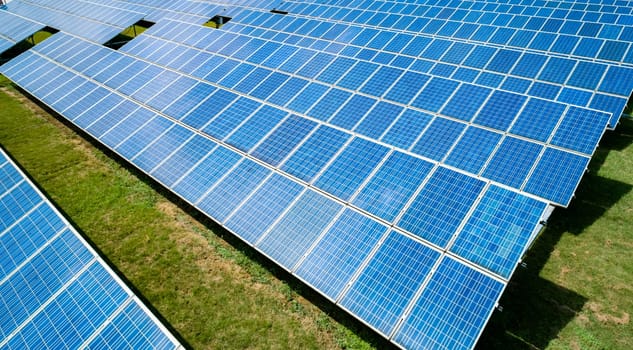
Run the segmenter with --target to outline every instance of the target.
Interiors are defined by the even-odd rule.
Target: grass
[[[83,139],[81,133],[60,122],[20,95],[6,79],[0,78],[0,143],[25,169],[49,196],[171,327],[188,346],[198,349],[234,348],[358,349],[387,348],[387,343],[219,227],[110,153]],[[502,299],[503,312],[495,312],[478,345],[482,349],[633,349],[633,327],[629,318],[633,310],[633,223],[633,121],[625,119],[617,131],[607,133],[590,166],[591,171],[584,179],[570,208],[556,210],[547,228],[526,257],[527,268],[517,270]]]
[[[103,44],[103,45],[111,48],[117,50],[130,41],[148,29],[152,25],[150,22],[140,21],[128,27],[107,42]]]

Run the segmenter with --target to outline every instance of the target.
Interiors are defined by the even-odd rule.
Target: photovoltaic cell
[[[467,84],[462,84],[443,109],[441,113],[448,116],[468,121],[472,120],[477,112],[486,100],[490,93],[491,89],[479,86]]]
[[[239,232],[243,233],[241,237],[252,244],[263,234],[302,191],[304,187],[278,174],[273,174],[254,194],[233,213],[227,221],[226,226],[235,232]]]
[[[461,134],[466,126],[465,124],[442,118],[436,118],[429,126],[416,143],[412,149],[412,152],[438,161],[443,159],[451,147]]]
[[[403,149],[409,149],[412,144],[417,140],[419,136],[427,127],[430,122],[433,118],[431,115],[421,112],[409,109],[407,109],[402,114],[389,129],[382,138],[382,141]]]
[[[532,193],[557,203],[567,205],[570,201],[583,173],[587,167],[590,158],[551,148],[547,148],[538,163],[525,187],[525,191]]]
[[[338,197],[346,200],[350,198],[376,166],[379,164],[389,150],[385,147],[356,137],[335,159],[315,182],[316,186]]]
[[[198,135],[195,135],[187,141],[176,151],[164,160],[160,165],[153,169],[151,173],[160,181],[167,186],[170,186],[181,177],[209,153],[214,150],[217,144],[208,139]]]
[[[387,102],[379,101],[374,107],[361,121],[354,130],[355,131],[361,134],[374,139],[378,139],[385,131],[398,117],[404,108]]]
[[[377,102],[373,99],[362,95],[353,95],[341,109],[331,118],[330,123],[349,130],[353,129],[354,127],[371,108]]]
[[[316,123],[297,116],[290,116],[263,141],[252,153],[252,155],[272,165],[278,165],[296,146],[303,138],[309,134],[316,125]]]
[[[242,200],[252,193],[258,185],[270,174],[270,170],[260,165],[249,159],[245,159],[233,169],[211,189],[211,191],[205,195],[196,203],[199,208],[217,221],[223,222],[226,217],[242,202]],[[221,201],[224,205],[218,205]]]
[[[528,175],[540,153],[543,147],[535,143],[512,137],[506,137],[496,151],[490,160],[483,173],[484,177],[491,179],[515,188],[520,187]]]
[[[245,97],[239,97],[235,102],[231,104],[231,108],[225,111],[212,120],[212,121],[202,128],[203,132],[217,139],[223,139],[228,135],[246,119],[259,108],[261,107],[261,103]]]
[[[479,173],[500,141],[502,135],[491,131],[473,126],[469,126],[452,150],[445,161],[447,164],[475,174]]]
[[[565,105],[558,103],[540,99],[530,99],[527,103],[524,108],[518,116],[510,131],[515,134],[544,142],[548,141],[550,136],[564,112]]]
[[[416,96],[418,92],[425,84],[429,80],[429,76],[414,72],[406,71],[393,85],[384,98],[400,103],[407,104]]]
[[[418,96],[412,103],[413,106],[429,111],[436,112],[445,104],[447,99],[452,95],[459,84],[458,82],[440,78],[434,78],[429,81],[425,87]]]
[[[560,124],[555,132],[551,142],[556,145],[581,152],[590,155],[592,154],[610,119],[610,115],[602,112],[583,109],[576,107],[569,107]]]
[[[300,197],[273,227],[257,244],[260,249],[288,269],[292,269],[318,237],[335,217],[342,207],[339,203],[327,197],[312,190],[308,190]]]
[[[279,123],[287,116],[287,112],[281,110],[264,104],[260,109],[253,113],[249,119],[235,130],[231,135],[229,135],[226,142],[246,152],[250,151],[257,144]]]
[[[493,92],[474,120],[474,122],[480,125],[485,126],[504,131],[508,129],[510,125],[521,109],[526,100],[525,96],[520,95],[496,90],[498,91]]]
[[[419,185],[420,179],[424,179],[432,168],[432,164],[425,161],[400,152],[394,152],[389,157],[376,173],[375,173],[353,201],[355,205],[369,212],[382,218],[387,221],[392,221],[404,206]]]
[[[243,157],[223,147],[218,147],[210,154],[195,166],[185,175],[181,178],[173,185],[176,192],[191,203],[195,203],[203,195],[226,173]]]
[[[298,148],[282,166],[282,170],[307,182],[311,182],[320,171],[349,139],[350,135],[338,130],[325,126],[321,126]]]

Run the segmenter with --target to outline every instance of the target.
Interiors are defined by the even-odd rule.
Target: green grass
[[[215,348],[346,348],[353,349],[386,348],[387,343],[232,236],[111,154],[87,142],[74,130],[61,123],[21,96],[7,81],[0,77],[0,143],[24,168],[76,225],[116,267],[190,347],[200,349]],[[625,119],[616,132],[608,132],[590,166],[591,171],[584,179],[569,210],[558,209],[526,258],[527,268],[518,269],[502,298],[503,312],[495,312],[478,345],[480,349],[633,349],[633,327],[629,318],[633,311],[633,178],[633,121]]]
[[[142,25],[137,24],[133,24],[125,29],[107,42],[103,44],[103,45],[111,48],[117,50],[130,41],[141,34],[149,28]]]

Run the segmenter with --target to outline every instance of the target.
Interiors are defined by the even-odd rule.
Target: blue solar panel
[[[131,159],[133,158],[153,142],[157,138],[170,128],[173,124],[172,122],[159,116],[156,116],[139,128],[131,132],[131,135],[126,137],[115,149],[126,158]]]
[[[441,118],[436,118],[428,127],[413,147],[411,151],[434,160],[442,160],[452,146],[462,133],[466,126],[465,124],[447,119]]]
[[[269,176],[271,171],[249,159],[245,159],[229,172],[229,176],[226,176],[213,186],[208,193],[207,193],[197,201],[198,206],[209,215],[216,220],[221,222],[240,204],[242,200],[252,193],[260,183]],[[221,206],[217,204],[220,201],[224,202]]]
[[[409,71],[404,73],[400,79],[394,84],[385,97],[387,99],[405,104],[409,103],[417,94],[419,91],[429,79],[429,76]]]
[[[452,95],[459,84],[457,82],[440,78],[434,78],[429,81],[425,88],[419,93],[417,98],[412,103],[413,106],[426,110],[436,112],[446,103],[445,101]]]
[[[477,199],[484,186],[484,182],[475,178],[444,168],[440,166],[430,177],[397,224],[402,228],[440,247],[446,246],[472,205]],[[436,221],[438,217],[442,219]]]
[[[598,141],[601,137],[610,118],[607,113],[582,109],[575,107],[570,107],[565,114],[552,139],[553,144],[587,154],[592,155],[597,145]]]
[[[43,24],[36,22],[20,16],[15,15],[7,11],[0,11],[0,20],[3,24],[0,30],[0,53],[2,53],[16,44],[32,35],[38,31],[44,28]]]
[[[546,207],[545,203],[496,186],[491,186],[485,193],[462,230],[451,247],[451,252],[468,259],[506,278],[510,276],[516,265],[516,261],[520,259],[525,250],[534,229],[533,223],[540,219]],[[500,219],[497,214],[500,207],[509,207],[512,214]],[[488,237],[485,241],[481,240],[481,236]]]
[[[273,174],[270,178],[237,209],[226,222],[226,226],[235,232],[243,232],[242,238],[253,245],[258,239],[291,204],[300,194],[304,187],[289,179],[278,174]]]
[[[51,27],[60,29],[98,43],[104,43],[113,38],[124,29],[143,18],[142,14],[117,9],[113,13],[104,6],[86,3],[78,4],[65,3],[61,4],[59,2],[43,1],[38,4],[16,0],[6,5],[7,11],[47,25]],[[91,18],[87,13],[92,13],[95,17]]]
[[[163,160],[167,158],[179,147],[193,137],[193,133],[181,126],[175,125],[158,138],[156,138],[156,141],[147,147],[139,154],[133,157],[132,161],[139,167],[145,171],[150,172],[163,162]]]
[[[418,4],[362,2],[343,7],[333,0],[314,3],[290,0],[279,5],[291,14],[279,15],[239,5],[227,9],[233,18],[220,30],[200,27],[194,13],[208,9],[201,3],[177,10],[193,24],[164,19],[116,53],[61,33],[49,39],[49,43],[15,59],[25,65],[8,63],[7,76],[132,162],[224,226],[394,342],[409,347],[472,348],[521,255],[550,211],[543,210],[549,204],[567,206],[607,122],[614,127],[633,87],[630,66],[613,62],[632,56],[629,42],[614,41],[628,35],[625,24],[588,26],[564,16],[553,18],[550,8],[533,5],[518,7],[476,2],[460,9],[460,2],[430,7]],[[175,8],[180,2],[169,4],[132,5],[141,12]],[[419,272],[388,265],[396,260],[425,265]],[[80,75],[66,94],[59,90]],[[459,317],[465,312],[472,312],[472,323]],[[397,288],[405,280],[409,290]]]
[[[432,168],[432,164],[418,158],[399,152],[394,152],[389,157],[354,199],[353,203],[357,206],[387,221],[393,221],[397,215],[402,209],[419,185],[419,179],[425,178]]]
[[[502,135],[491,131],[473,126],[470,126],[464,133],[446,159],[445,163],[475,174],[479,173],[500,141]]]
[[[297,145],[307,135],[315,128],[316,123],[293,115],[280,124],[252,153],[252,155],[272,165],[278,165]]]
[[[388,152],[387,148],[360,138],[357,138],[352,140],[348,146],[337,156],[331,164],[315,182],[316,186],[340,198],[349,199],[365,180],[368,176],[379,164]]]
[[[199,135],[194,135],[192,138],[182,143],[178,149],[170,155],[163,158],[163,161],[151,171],[151,174],[168,186],[171,186],[187,172],[191,169],[202,159],[208,154],[216,149],[217,144],[210,140]]]
[[[261,108],[252,114],[250,118],[241,126],[236,129],[227,139],[227,143],[232,145],[246,152],[250,150],[256,145],[279,123],[288,115],[284,111],[265,105]]]
[[[342,205],[332,199],[312,190],[307,190],[299,198],[272,228],[259,241],[256,245],[265,253],[287,269],[291,270],[308,250],[317,239],[321,233],[339,213]]]
[[[242,158],[239,155],[223,147],[217,147],[213,152],[199,162],[177,181],[173,184],[174,190],[191,203],[195,203],[226,173],[231,170],[236,163]]]
[[[148,311],[81,237],[61,216],[8,157],[0,150],[0,213],[0,293],[3,301],[0,305],[0,348],[38,348],[42,347],[75,348],[88,345],[91,340],[104,334],[104,329],[112,325],[111,320],[122,315],[124,307],[136,307],[136,316],[126,327],[126,332],[111,334],[108,338],[110,343],[131,343],[134,339],[146,337],[151,340],[148,344],[153,344],[165,349],[179,347],[178,342]]]
[[[510,131],[517,135],[544,142],[548,141],[554,129],[558,123],[565,109],[565,105],[541,99],[530,99],[518,116]]]
[[[370,253],[381,237],[386,231],[386,227],[379,224],[365,216],[351,210],[347,209],[324,235],[301,263],[296,272],[298,276],[305,280],[333,300],[337,300],[337,298],[355,273]]]
[[[589,158],[560,150],[551,148],[547,148],[540,159],[525,187],[526,191],[540,196],[549,200],[567,205],[569,203],[582,175],[586,169],[589,162]]]
[[[381,245],[341,300],[341,305],[360,317],[364,321],[384,334],[390,334],[408,303],[432,268],[440,256],[440,253],[408,237],[392,231]]]
[[[506,137],[491,158],[482,175],[486,177],[515,188],[521,187],[523,183],[541,152],[543,147],[541,145],[512,137]]]
[[[471,121],[475,115],[487,99],[491,91],[491,89],[479,86],[468,84],[462,84],[442,110],[442,114],[467,121]]]
[[[521,95],[500,91],[494,91],[491,95],[474,120],[474,122],[480,125],[485,126],[504,131],[508,129],[514,119],[521,109],[526,100],[526,97]]]
[[[479,336],[503,288],[502,283],[486,275],[451,258],[445,257],[438,267],[394,338],[395,342],[407,348],[415,349],[434,348],[461,349],[469,349]],[[468,288],[454,288],[455,285],[468,285]]]

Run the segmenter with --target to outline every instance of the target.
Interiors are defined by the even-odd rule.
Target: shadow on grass
[[[631,185],[598,176],[598,171],[611,151],[619,151],[633,143],[633,121],[624,119],[618,129],[606,133],[601,142],[601,146],[597,151],[589,165],[590,172],[585,175],[576,193],[576,197],[567,209],[557,208],[550,218],[546,230],[542,233],[528,252],[525,261],[527,268],[518,268],[511,280],[500,302],[504,311],[495,311],[482,336],[477,345],[477,349],[544,349],[576,315],[583,307],[587,299],[573,291],[557,285],[539,276],[540,272],[547,262],[563,234],[567,232],[577,235],[582,233],[584,229],[591,225],[633,188]]]
[[[528,268],[518,268],[499,302],[505,311],[495,311],[477,345],[477,349],[540,349],[547,346],[583,307],[587,299],[573,291],[562,287],[540,277],[539,273],[565,232],[579,234],[632,189],[631,185],[600,177],[597,173],[611,150],[622,150],[633,142],[633,121],[624,119],[616,131],[607,132],[589,166],[590,172],[583,179],[577,191],[577,197],[568,208],[555,210],[546,229],[535,242],[524,260]],[[306,299],[368,343],[379,349],[395,349],[394,345],[328,300],[189,204],[86,133],[21,89],[16,86],[25,96],[52,115],[60,122],[71,129],[167,199],[174,203],[236,249],[286,283],[295,292]],[[127,279],[117,269],[112,267],[178,339],[188,348],[183,338]],[[113,266],[106,257],[101,254],[108,263]]]

